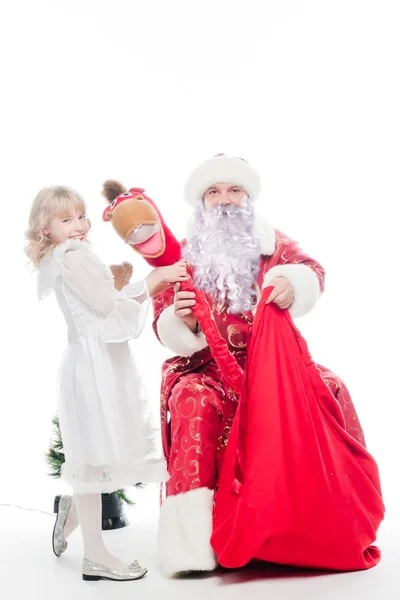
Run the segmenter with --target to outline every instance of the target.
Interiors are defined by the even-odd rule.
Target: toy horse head
[[[103,212],[103,221],[110,221],[117,234],[152,266],[160,266],[172,264],[181,258],[181,247],[178,241],[166,225],[160,212],[156,205],[145,193],[145,189],[133,187],[128,190],[119,182],[114,180],[107,180],[103,186],[103,194],[110,204]]]

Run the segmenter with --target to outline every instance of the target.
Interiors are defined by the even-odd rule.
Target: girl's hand
[[[188,281],[189,277],[187,273],[187,259],[182,259],[170,266],[162,267],[163,273],[164,281],[173,282]]]
[[[156,268],[148,275],[146,279],[149,291],[149,295],[153,297],[161,293],[170,286],[170,283],[173,283],[185,281],[189,279],[187,272],[187,260],[183,259],[170,266],[165,266]]]

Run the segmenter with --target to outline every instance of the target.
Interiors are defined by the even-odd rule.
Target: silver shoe
[[[53,531],[52,541],[53,549],[54,554],[59,557],[64,553],[67,548],[68,544],[64,537],[64,529],[65,525],[72,503],[72,497],[67,495],[61,495],[60,498],[57,511],[57,515]]]
[[[84,558],[82,568],[82,579],[88,581],[97,581],[103,579],[118,581],[129,581],[139,579],[145,576],[148,570],[140,565],[136,560],[131,564],[120,570],[111,569],[103,565],[89,561],[90,560]]]

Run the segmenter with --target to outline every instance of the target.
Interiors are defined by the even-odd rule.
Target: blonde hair
[[[86,204],[82,196],[77,192],[71,188],[64,186],[52,186],[41,189],[32,203],[29,220],[29,225],[25,235],[26,241],[25,252],[33,265],[38,266],[45,257],[54,247],[48,236],[44,234],[44,231],[54,217],[61,217],[66,216],[72,207],[79,211],[86,212]]]

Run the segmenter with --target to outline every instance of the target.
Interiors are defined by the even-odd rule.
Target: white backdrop
[[[41,186],[66,183],[85,195],[93,225],[92,239],[94,250],[107,262],[133,261],[138,279],[150,270],[101,219],[104,202],[100,195],[103,180],[114,176],[129,186],[144,186],[176,233],[182,236],[188,213],[182,202],[182,186],[187,173],[200,161],[219,152],[242,156],[261,172],[264,186],[258,209],[271,223],[299,241],[327,270],[326,293],[312,314],[298,322],[315,359],[340,373],[350,388],[371,450],[380,464],[388,511],[398,503],[399,341],[399,289],[396,239],[398,234],[400,107],[399,70],[399,2],[382,0],[275,0],[154,1],[116,0],[10,1],[1,4],[0,47],[2,62],[1,121],[3,212],[1,243],[1,338],[0,501],[50,509],[53,492],[61,487],[48,481],[43,455],[48,444],[55,405],[56,371],[65,343],[65,326],[53,299],[41,304],[36,301],[35,280],[27,268],[22,249],[30,202]],[[157,408],[161,361],[169,354],[155,340],[149,323],[145,333],[132,345],[153,403]]]

